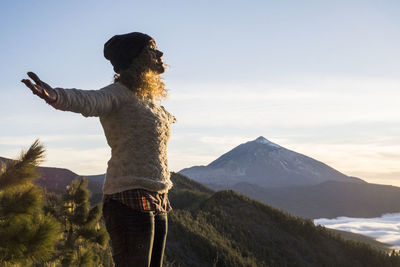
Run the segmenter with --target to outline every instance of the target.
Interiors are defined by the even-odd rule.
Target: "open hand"
[[[22,82],[31,90],[33,94],[37,95],[48,103],[52,103],[56,102],[57,98],[57,94],[55,90],[50,86],[46,83],[40,80],[38,76],[34,73],[32,72],[28,72],[27,74],[35,83],[35,84],[30,81],[32,80],[26,79],[22,79],[21,82]]]

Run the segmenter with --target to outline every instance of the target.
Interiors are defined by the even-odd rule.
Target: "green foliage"
[[[104,225],[100,220],[102,215],[100,205],[91,207],[89,201],[90,193],[87,187],[88,183],[88,179],[84,178],[80,180],[74,180],[70,186],[67,186],[66,192],[62,197],[62,205],[61,209],[58,207],[60,200],[51,195],[49,199],[49,209],[52,213],[56,214],[60,221],[63,225],[64,235],[63,241],[60,245],[60,249],[59,259],[62,266],[86,266],[101,265],[101,258],[98,253],[104,253],[102,254],[110,253],[108,245],[109,238]],[[94,254],[93,251],[99,252]]]
[[[174,209],[184,209],[186,210],[195,209],[199,203],[208,198],[210,195],[206,193],[192,190],[184,189],[177,191],[169,194],[169,196],[170,202],[174,204]]]
[[[73,181],[63,196],[48,192],[31,183],[37,176],[36,171],[38,164],[42,161],[44,154],[44,147],[36,140],[28,151],[22,154],[18,160],[8,162],[0,166],[0,266],[109,266],[113,266],[111,255],[111,249],[108,243],[109,238],[103,222],[101,220],[102,213],[99,205],[91,207],[89,201],[90,193],[87,187],[88,183],[87,179]]]
[[[36,168],[43,160],[45,151],[43,146],[40,144],[39,140],[35,140],[27,152],[22,152],[20,158],[15,161],[11,161],[6,164],[5,170],[2,170],[0,178],[0,187],[3,191],[12,186],[19,186],[30,182],[37,177]]]
[[[8,190],[4,190],[1,195],[1,199],[0,214],[6,214],[10,217],[19,215],[20,214],[31,214],[40,209],[42,205],[41,197],[40,192],[36,186],[30,184],[28,185],[22,185]],[[26,204],[29,203],[29,205]]]
[[[2,167],[0,177],[0,263],[17,265],[22,264],[26,265],[30,264],[43,263],[53,255],[55,245],[59,238],[60,224],[52,217],[44,213],[43,208],[42,193],[32,182],[37,175],[35,171],[38,165],[42,160],[44,156],[44,149],[37,139],[32,145],[27,152],[23,152],[18,160],[8,162]]]
[[[186,177],[180,174],[175,173],[171,173],[171,178],[174,184],[173,188],[169,192],[169,199],[172,204],[173,202],[174,209],[183,209],[187,210],[191,209],[195,209],[199,203],[208,198],[214,193],[214,191],[197,182]]]

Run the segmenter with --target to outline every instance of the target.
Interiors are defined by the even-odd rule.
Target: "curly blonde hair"
[[[131,65],[126,69],[122,70],[114,75],[114,82],[118,82],[118,81],[122,83],[135,93],[136,96],[144,100],[151,100],[160,101],[164,99],[169,95],[165,87],[163,80],[158,72],[151,70],[150,66],[154,64],[153,59],[150,54],[150,45],[144,48],[138,57],[134,59]]]

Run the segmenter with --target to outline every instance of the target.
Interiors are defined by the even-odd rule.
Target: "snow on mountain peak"
[[[259,143],[264,144],[278,148],[282,147],[270,141],[262,136],[261,136],[259,137],[256,139],[255,138],[255,142]]]

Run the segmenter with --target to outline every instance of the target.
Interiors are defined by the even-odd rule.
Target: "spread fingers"
[[[30,88],[33,93],[36,94],[40,95],[41,94],[41,90],[40,90],[35,86],[37,85],[32,84],[32,82],[31,81],[27,79],[24,79],[20,81],[22,82],[29,88]]]
[[[40,79],[36,74],[32,72],[28,72],[27,74],[36,84],[40,85],[42,83]]]

